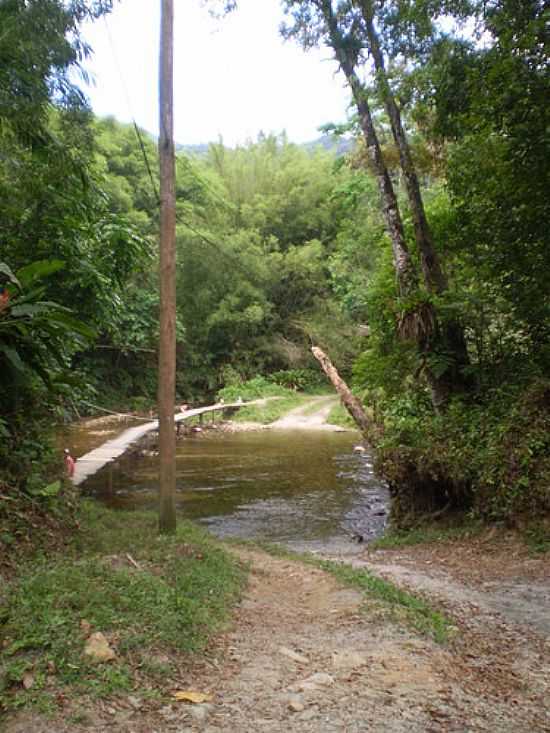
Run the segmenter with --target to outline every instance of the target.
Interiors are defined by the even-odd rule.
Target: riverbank
[[[518,533],[477,527],[456,536],[440,531],[411,546],[402,536],[386,538],[379,550],[357,544],[355,555],[313,553],[301,558],[282,549],[216,542],[189,523],[183,523],[176,538],[157,537],[155,513],[111,511],[86,502],[75,516],[75,527],[45,559],[27,558],[0,593],[0,692],[7,733],[97,733],[111,729],[126,733],[222,731],[364,731],[366,727],[391,733],[550,730],[550,579],[546,554],[537,554]],[[89,641],[101,633],[108,647],[104,661],[92,661],[84,654]],[[297,415],[298,420],[319,413],[318,404]]]
[[[471,544],[463,540],[367,553],[350,563],[328,562],[310,555],[303,560],[282,550],[232,544],[222,546],[186,524],[174,540],[156,537],[154,515],[120,513],[87,506],[78,540],[61,556],[50,557],[47,564],[26,568],[11,595],[10,613],[3,604],[2,699],[12,710],[4,719],[5,733],[97,733],[110,729],[122,733],[221,731],[228,733],[290,730],[299,732],[384,730],[390,733],[512,732],[550,729],[550,641],[531,612],[541,613],[549,597],[526,594],[526,584],[548,585],[545,557],[529,555],[512,534],[482,534]],[[484,603],[502,582],[525,592],[523,616],[514,618]],[[101,631],[113,656],[93,663],[83,655],[90,637]],[[419,577],[437,580],[438,586],[418,582]],[[204,606],[215,622],[207,628]],[[395,575],[397,567],[406,567],[408,575]],[[55,585],[55,593],[47,592],[46,579]]]

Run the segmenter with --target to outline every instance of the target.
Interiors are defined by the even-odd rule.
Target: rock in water
[[[91,659],[92,662],[101,663],[111,661],[117,656],[114,651],[110,646],[104,634],[100,632],[96,632],[89,637],[84,648],[84,654]]]

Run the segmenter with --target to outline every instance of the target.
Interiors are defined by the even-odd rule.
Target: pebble
[[[202,723],[206,720],[212,710],[213,705],[205,704],[195,705],[189,709],[189,713],[193,719],[197,722]]]
[[[309,664],[309,659],[306,657],[296,652],[291,649],[284,647],[280,647],[278,651],[281,654],[289,658],[298,663],[303,664]]]
[[[313,718],[317,716],[318,712],[317,708],[311,707],[313,708],[309,708],[300,714],[299,719],[304,722],[312,720]]]
[[[326,673],[315,673],[298,684],[298,689],[305,691],[315,691],[334,684],[334,678],[330,675]]]
[[[301,712],[305,710],[305,706],[301,699],[298,697],[294,697],[296,698],[292,698],[289,702],[289,709],[294,712]]]
[[[347,669],[354,669],[358,667],[365,666],[367,663],[367,658],[365,655],[352,651],[343,650],[332,653],[332,663],[334,668],[346,670]]]

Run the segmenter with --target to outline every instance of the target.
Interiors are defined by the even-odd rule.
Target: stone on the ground
[[[299,719],[304,722],[309,721],[316,717],[318,714],[318,709],[314,707],[305,710],[299,715]]]
[[[342,650],[332,653],[332,664],[335,669],[344,670],[348,670],[367,665],[367,659],[365,655],[351,650]]]
[[[290,710],[294,712],[301,712],[305,710],[305,706],[302,700],[299,696],[293,696],[289,701],[288,705]]]
[[[298,663],[303,664],[308,664],[310,659],[286,647],[280,647],[278,651],[281,654],[289,658]]]
[[[197,722],[201,723],[205,722],[213,707],[211,704],[199,704],[201,705],[196,705],[190,708],[188,712],[193,719]]]
[[[100,632],[96,632],[89,637],[84,648],[84,653],[92,662],[101,663],[112,661],[116,656],[115,652],[110,646],[104,634]]]
[[[326,673],[315,673],[306,679],[298,683],[297,688],[303,691],[315,691],[330,686],[334,683],[334,678],[330,675]]]

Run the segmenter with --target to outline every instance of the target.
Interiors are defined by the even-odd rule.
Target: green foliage
[[[163,675],[145,664],[154,654],[174,650],[193,652],[203,649],[209,637],[225,620],[230,607],[238,597],[245,576],[241,567],[200,530],[188,524],[181,524],[176,537],[157,539],[154,516],[137,514],[126,517],[94,506],[85,509],[83,533],[73,557],[54,556],[28,566],[14,583],[2,609],[1,637],[4,641],[0,658],[1,701],[5,707],[21,704],[23,695],[28,702],[39,690],[47,691],[47,670],[55,669],[56,686],[71,688],[75,694],[85,691],[101,697],[129,690],[146,674],[162,685]],[[85,619],[96,630],[116,639],[116,659],[109,665],[95,666],[82,655],[85,639],[80,624]],[[32,667],[34,688],[25,694],[19,684],[25,672]],[[129,565],[124,558],[129,551],[142,566],[141,571]]]
[[[318,389],[326,385],[326,382],[319,370],[307,369],[289,369],[271,373],[269,379],[273,382],[289,389],[304,391],[309,391]]]
[[[103,336],[118,325],[129,278],[149,260],[150,246],[124,217],[112,211],[93,164],[94,148],[90,114],[84,98],[73,81],[89,51],[80,34],[80,24],[110,10],[111,1],[9,0],[0,6],[0,218],[3,224],[0,233],[0,285],[4,287],[0,317],[0,365],[4,379],[0,387],[0,409],[7,438],[0,452],[2,478],[18,487],[48,485],[54,477],[48,464],[47,432],[54,418],[64,414],[64,400],[73,401],[90,390],[84,371],[77,366],[95,334]],[[40,451],[31,444],[43,442],[45,466],[40,468]]]
[[[524,533],[525,540],[528,546],[533,553],[540,554],[550,552],[550,529],[547,523],[534,521]]]
[[[11,282],[5,289],[8,298],[0,312],[0,364],[6,373],[12,372],[12,379],[4,383],[5,399],[13,385],[14,376],[24,375],[27,368],[33,369],[49,386],[68,378],[61,373],[72,350],[94,337],[93,331],[73,316],[69,310],[56,303],[40,300],[46,286],[37,286],[38,282],[63,268],[65,263],[57,260],[35,262],[17,271],[16,277],[5,263],[1,263],[3,271]],[[71,348],[66,348],[67,342],[71,343]]]
[[[449,277],[449,289],[441,296],[418,291],[405,301],[399,295],[377,187],[361,144],[346,159],[291,144],[284,135],[268,135],[233,150],[215,143],[202,158],[177,157],[177,393],[184,402],[206,401],[222,387],[225,399],[276,396],[257,417],[265,421],[296,404],[292,389],[315,389],[318,369],[309,352],[312,342],[321,346],[370,407],[381,466],[397,491],[397,514],[454,506],[470,507],[490,518],[545,508],[541,488],[546,468],[540,457],[535,427],[525,429],[518,443],[525,451],[511,467],[504,446],[515,433],[508,416],[513,413],[521,424],[521,398],[547,379],[550,365],[548,267],[548,134],[544,12],[541,2],[425,0],[408,4],[392,0],[376,6],[378,33],[387,62],[388,82],[398,96],[434,240]],[[4,286],[0,316],[0,365],[7,376],[0,388],[0,464],[10,484],[39,491],[57,479],[45,450],[36,447],[48,418],[64,416],[71,401],[146,404],[155,395],[158,303],[154,237],[158,226],[158,175],[155,161],[155,140],[111,119],[93,120],[74,79],[89,51],[80,35],[80,24],[109,10],[110,1],[8,0],[0,5],[0,285]],[[399,201],[407,240],[416,265],[415,227],[399,175],[399,163],[386,114],[380,111],[383,87],[375,83],[370,102]],[[292,26],[284,31],[309,47],[327,38],[318,2],[288,0],[285,4]],[[433,414],[427,374],[456,376],[467,392],[442,415]],[[353,56],[364,47],[364,25],[353,3],[333,3],[346,35],[341,41]],[[471,363],[457,376],[450,341],[440,343],[451,323],[464,326]],[[484,43],[476,45],[436,27],[442,18],[476,21]],[[424,325],[420,315],[435,313],[420,349],[405,339],[398,324]],[[358,130],[353,118],[345,130]],[[523,444],[531,434],[535,448]],[[98,336],[90,347],[91,328]]]
[[[445,507],[450,510],[468,511],[489,521],[506,520],[513,523],[517,517],[537,517],[550,512],[550,495],[548,480],[550,469],[550,451],[549,434],[550,420],[549,383],[539,379],[527,387],[519,388],[503,387],[494,389],[482,403],[455,401],[444,415],[431,415],[427,409],[404,399],[398,405],[394,400],[385,414],[383,436],[378,438],[377,467],[389,481],[394,498],[393,516],[397,526],[406,526],[413,521],[415,513],[429,515]]]
[[[281,396],[287,394],[288,390],[265,377],[260,376],[249,380],[236,382],[218,391],[217,395],[218,399],[223,399],[227,402],[237,402],[240,396],[243,401],[248,401],[262,398],[270,396]]]
[[[326,420],[327,423],[340,426],[344,428],[356,430],[357,426],[354,420],[343,406],[340,403],[331,409]],[[369,411],[367,407],[367,412]]]

